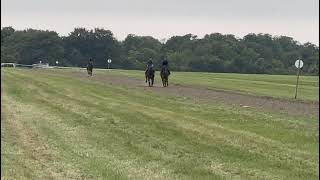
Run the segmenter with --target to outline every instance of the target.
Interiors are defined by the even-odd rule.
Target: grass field
[[[319,179],[319,119],[313,118],[263,112],[231,106],[208,103],[195,103],[185,98],[160,95],[148,89],[144,90],[122,86],[110,85],[102,80],[90,81],[85,72],[80,76],[65,70],[63,74],[58,70],[1,69],[1,179]],[[262,76],[210,74],[202,73],[176,73],[171,79],[176,83],[225,89],[234,91],[238,89],[244,92],[288,98],[282,84],[291,88],[294,78],[289,76],[270,76],[266,79]],[[319,83],[316,77],[302,77],[300,98],[307,100],[316,100],[318,96],[316,90]],[[119,74],[134,77],[140,76],[137,71],[112,71],[113,75]],[[273,93],[268,93],[267,89],[272,89]],[[98,74],[106,73],[99,70]],[[187,83],[182,77],[188,78]],[[249,82],[244,81],[247,76]],[[268,85],[264,89],[263,84]]]
[[[243,74],[221,73],[210,73],[178,72],[173,72],[173,74],[170,78],[170,82],[180,85],[187,85],[204,87],[208,88],[225,90],[229,91],[238,92],[246,94],[262,96],[268,96],[278,98],[293,99],[295,95],[296,81],[297,77],[293,75],[273,75]],[[319,101],[319,76],[300,76],[299,80],[298,99],[302,100],[313,101]],[[121,75],[138,78],[143,78],[144,74],[140,71],[135,71],[117,70],[115,71],[111,71],[112,74]],[[157,81],[161,81],[160,80],[159,72],[156,72]],[[104,71],[97,71],[97,73],[107,73]]]

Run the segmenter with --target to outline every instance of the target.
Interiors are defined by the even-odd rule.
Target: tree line
[[[233,35],[229,34],[224,35],[219,33],[206,34],[203,38],[199,38],[195,35],[189,34],[182,36],[173,36],[164,43],[150,36],[137,36],[131,33],[122,41],[117,40],[111,31],[105,29],[97,28],[90,30],[83,28],[76,28],[67,36],[59,36],[55,31],[29,29],[23,30],[16,30],[11,27],[3,27],[1,30],[1,62],[12,62],[24,64],[32,64],[41,61],[54,65],[57,60],[60,65],[84,67],[90,58],[94,59],[95,67],[102,68],[106,68],[108,58],[112,59],[112,67],[124,69],[144,69],[148,60],[152,59],[156,67],[159,67],[162,60],[168,59],[171,70],[176,71],[194,71],[215,72],[250,73],[281,74],[293,74],[297,71],[293,63],[300,57],[304,62],[303,72],[306,74],[319,75],[319,47],[311,43],[302,44],[290,37],[284,36],[272,36],[268,34],[257,34],[251,33],[241,38],[237,38]]]

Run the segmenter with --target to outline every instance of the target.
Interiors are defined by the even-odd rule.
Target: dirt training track
[[[91,79],[97,81],[103,82],[110,85],[114,85],[123,86],[129,88],[139,88],[145,91],[150,91],[162,94],[173,96],[177,96],[189,98],[197,102],[215,103],[219,104],[219,103],[236,106],[240,106],[244,108],[254,108],[258,110],[276,112],[282,113],[290,115],[295,115],[311,117],[315,117],[319,118],[319,102],[306,102],[290,100],[281,99],[277,99],[269,97],[254,96],[219,90],[208,89],[200,87],[188,86],[176,85],[169,82],[169,87],[163,88],[159,81],[156,81],[154,87],[147,87],[143,79],[141,80],[124,76],[99,74],[95,74]],[[81,72],[63,72],[63,74],[70,74],[82,77],[84,79],[88,78],[85,73]]]

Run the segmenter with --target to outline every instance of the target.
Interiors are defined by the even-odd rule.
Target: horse
[[[92,76],[93,68],[93,63],[91,59],[87,65],[87,70],[88,76]]]
[[[170,72],[167,66],[163,66],[161,71],[160,74],[162,80],[163,86],[163,87],[167,87],[168,85],[168,78],[170,74]]]
[[[149,87],[152,87],[154,83],[154,79],[155,69],[154,71],[153,67],[149,66],[151,67],[148,67],[146,73],[145,71],[146,82],[146,84],[148,80],[148,82]]]
[[[92,66],[88,66],[87,68],[87,72],[89,76],[92,76],[93,67]]]

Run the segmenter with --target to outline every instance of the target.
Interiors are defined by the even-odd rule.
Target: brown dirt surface
[[[143,79],[140,80],[123,76],[118,76],[112,75],[108,76],[99,74],[95,74],[94,76],[90,77],[85,76],[85,73],[79,72],[71,72],[76,75],[85,78],[92,78],[92,80],[96,80],[107,83],[111,85],[124,86],[130,88],[138,88],[172,96],[178,96],[190,98],[196,101],[211,103],[220,103],[230,105],[239,106],[245,108],[253,108],[264,111],[269,112],[275,112],[284,113],[290,115],[294,115],[312,117],[317,117],[319,120],[319,102],[307,102],[282,99],[278,99],[270,97],[255,96],[243,94],[232,92],[228,92],[220,90],[207,89],[202,87],[186,86],[171,84],[169,83],[169,87],[163,88],[161,82],[155,82],[154,87],[147,87],[147,85]]]

